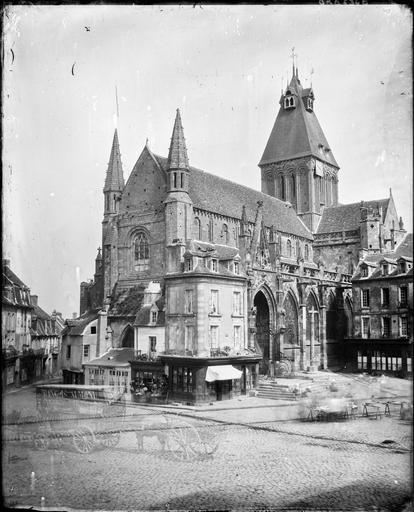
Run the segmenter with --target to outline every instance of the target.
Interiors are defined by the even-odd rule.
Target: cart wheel
[[[202,444],[197,430],[190,424],[182,422],[176,427],[171,428],[168,432],[167,444],[169,449],[175,458],[179,460],[188,460],[195,457],[197,454],[197,448]]]
[[[93,431],[88,427],[81,427],[73,433],[72,438],[73,444],[76,450],[80,453],[89,453],[93,448],[95,444],[95,437]]]
[[[120,432],[118,431],[114,431],[112,432],[101,432],[96,434],[96,437],[99,443],[103,445],[103,446],[107,448],[111,448],[117,446],[120,440]]]
[[[49,444],[49,438],[47,434],[42,432],[35,434],[33,438],[34,445],[37,449],[41,450],[45,450],[48,448]]]

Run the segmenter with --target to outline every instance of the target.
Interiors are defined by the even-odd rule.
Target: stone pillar
[[[321,305],[320,310],[320,362],[322,369],[328,369],[327,358],[326,334],[326,305]]]
[[[314,310],[309,310],[310,316],[310,347],[309,364],[308,371],[312,372],[315,371],[314,353],[315,333],[315,314],[318,313]]]
[[[306,347],[306,326],[307,322],[306,315],[306,304],[300,304],[300,311],[301,309],[298,328],[299,326],[300,348],[300,370],[306,370],[307,366]]]

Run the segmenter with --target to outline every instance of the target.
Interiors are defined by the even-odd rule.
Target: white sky
[[[412,15],[407,8],[395,5],[233,6],[60,6],[11,6],[4,17],[3,118],[3,257],[10,258],[12,270],[39,296],[39,305],[49,312],[57,308],[67,317],[79,309],[79,282],[93,277],[94,261],[101,238],[104,181],[113,136],[115,112],[115,84],[118,90],[120,115],[118,126],[125,179],[127,178],[148,137],[152,151],[167,157],[176,108],[180,107],[191,165],[260,190],[259,162],[278,111],[281,86],[291,74],[291,47],[298,53],[299,76],[304,86],[308,86],[313,68],[312,83],[316,97],[315,112],[340,167],[339,200],[343,203],[388,197],[390,187],[406,228],[412,232],[412,55],[411,51]]]

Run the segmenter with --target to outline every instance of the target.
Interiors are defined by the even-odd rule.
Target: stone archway
[[[263,357],[261,364],[260,362],[259,371],[263,374],[267,374],[269,365],[270,355],[270,345],[271,341],[270,332],[270,308],[265,294],[259,290],[255,295],[253,304],[256,309],[256,340],[262,351]]]
[[[134,348],[134,331],[131,325],[127,325],[124,330],[121,337],[121,347],[124,348]]]

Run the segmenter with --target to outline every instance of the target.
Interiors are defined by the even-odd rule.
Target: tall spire
[[[185,141],[181,119],[180,112],[178,108],[177,111],[169,150],[168,161],[168,169],[188,169],[189,165],[186,146]]]
[[[121,192],[124,187],[124,182],[122,165],[118,137],[117,129],[115,129],[110,157],[108,165],[104,189],[104,192],[112,191],[117,192]]]

